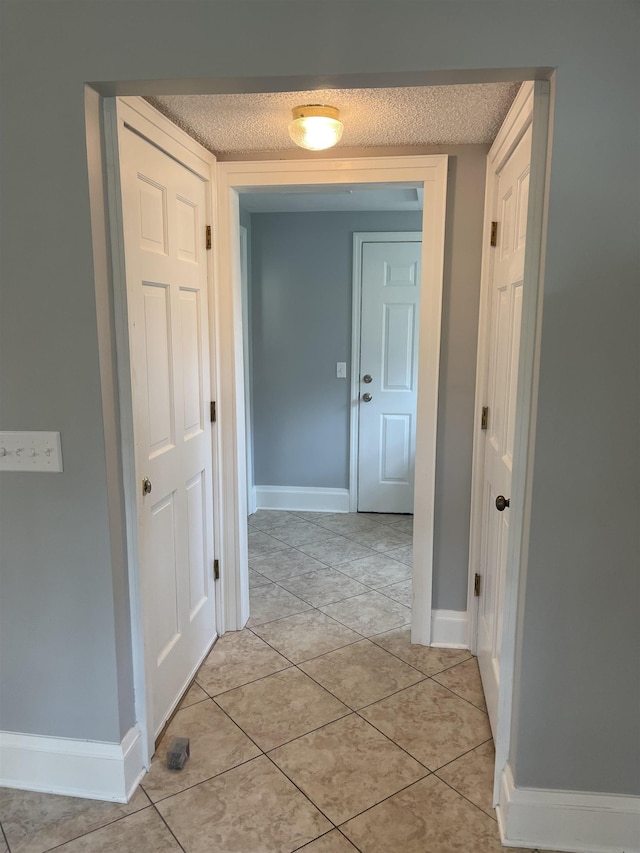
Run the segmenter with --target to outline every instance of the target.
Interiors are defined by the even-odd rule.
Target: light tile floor
[[[0,790],[0,853],[42,853],[56,848],[61,853],[277,853],[460,853],[492,853],[501,849],[491,800],[493,748],[476,661],[468,652],[412,646],[409,640],[411,593],[411,518],[406,516],[341,515],[260,511],[250,518],[251,618],[247,630],[225,635],[215,645],[173,719],[143,784],[128,806],[12,790]],[[191,738],[191,757],[182,772],[170,772],[163,767],[167,741],[177,734]]]

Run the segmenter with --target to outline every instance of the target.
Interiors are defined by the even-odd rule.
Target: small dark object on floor
[[[167,752],[167,768],[170,770],[182,770],[185,764],[190,755],[190,748],[189,739],[185,737],[175,737],[171,743]]]

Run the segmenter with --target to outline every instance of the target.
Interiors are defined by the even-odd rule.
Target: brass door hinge
[[[481,580],[481,576],[476,573],[474,579],[474,597],[480,597]]]
[[[220,576],[220,568],[219,561],[218,559],[214,559],[214,568],[213,570],[214,580],[219,580]]]
[[[497,242],[498,222],[492,220],[491,225],[490,244],[493,248],[497,246]]]
[[[211,401],[210,406],[210,419],[212,423],[215,423],[217,418],[216,403],[215,401]]]
[[[206,228],[206,249],[209,250],[212,248],[212,229],[211,225],[207,225]]]
[[[482,430],[488,430],[488,424],[489,408],[485,406],[482,408],[481,427]]]

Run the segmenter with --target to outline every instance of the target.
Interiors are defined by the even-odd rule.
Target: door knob
[[[151,482],[149,478],[145,477],[142,482],[142,492],[143,496],[150,494],[152,490],[152,486]]]
[[[363,377],[363,382],[368,384],[372,382],[372,376],[368,374],[365,374]]]
[[[510,506],[510,499],[506,498],[500,494],[496,499],[495,504],[497,510],[501,512]]]
[[[363,403],[364,402],[370,402],[372,399],[372,395],[369,393],[364,393],[362,396]]]

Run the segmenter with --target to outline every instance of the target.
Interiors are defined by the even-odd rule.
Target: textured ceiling
[[[286,133],[292,108],[298,105],[324,103],[338,107],[344,124],[343,137],[337,148],[421,145],[478,144],[492,142],[519,88],[519,82],[441,86],[368,89],[339,89],[298,92],[210,95],[166,96],[148,98],[152,104],[212,152],[222,154],[296,149]]]

